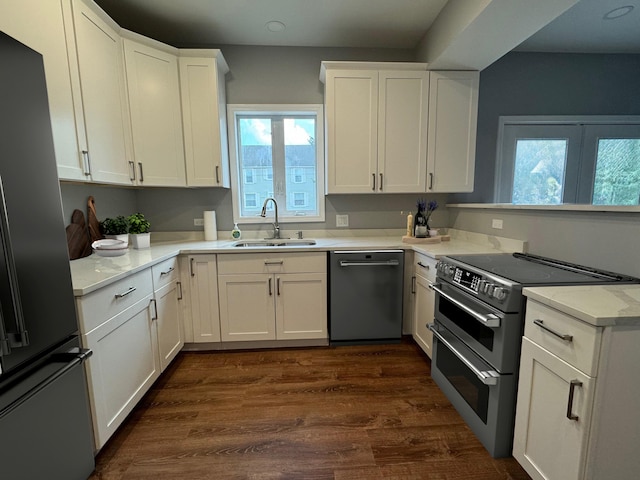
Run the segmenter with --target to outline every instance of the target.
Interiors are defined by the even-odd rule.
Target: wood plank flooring
[[[96,469],[90,480],[163,479],[270,480],[274,479],[335,480],[421,479],[440,480],[530,480],[513,458],[492,459],[430,377],[430,361],[410,339],[404,339],[400,345],[351,346],[230,352],[181,353],[97,456]]]

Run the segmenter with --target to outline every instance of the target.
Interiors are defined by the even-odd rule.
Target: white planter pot
[[[129,240],[129,234],[121,234],[117,235],[104,235],[105,238],[109,239],[113,239],[120,240],[124,242],[125,242],[125,246],[128,246]]]
[[[140,234],[129,234],[134,249],[142,249],[150,247],[150,233],[144,233]]]

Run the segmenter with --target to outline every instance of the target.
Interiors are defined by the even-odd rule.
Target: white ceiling
[[[395,48],[415,49],[447,3],[475,2],[489,4],[492,0],[178,0],[95,0],[99,5],[123,27],[178,47],[191,46],[244,45]],[[516,50],[556,52],[640,53],[640,0],[582,0],[518,46]],[[625,5],[635,6],[630,14],[616,20],[603,20],[603,15],[610,10]],[[271,32],[264,26],[274,20],[286,24],[285,31]]]

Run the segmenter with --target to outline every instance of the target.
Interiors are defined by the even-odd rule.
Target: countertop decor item
[[[100,256],[107,257],[111,257],[124,255],[128,250],[128,243],[121,240],[113,239],[103,239],[92,242],[91,246],[96,254]]]
[[[150,246],[150,222],[145,218],[144,214],[138,212],[131,215],[127,218],[129,225],[129,233],[133,247],[136,249],[149,248]]]
[[[99,223],[99,229],[105,238],[117,239],[123,241],[128,244],[128,240],[129,222],[127,218],[121,215],[114,218],[108,218]]]
[[[90,238],[92,242],[103,238],[100,227],[100,224],[98,220],[95,204],[95,200],[93,196],[89,196],[87,203],[87,219]]]
[[[72,214],[71,223],[66,228],[66,234],[68,251],[70,260],[73,260],[91,255],[91,250],[89,234],[85,221],[84,215],[81,210],[75,209]]]

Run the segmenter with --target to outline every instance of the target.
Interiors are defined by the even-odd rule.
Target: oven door
[[[456,287],[444,282],[440,282],[430,287],[436,292],[435,309],[435,319],[458,337],[470,348],[500,373],[516,373],[518,368],[521,340],[523,334],[524,322],[522,313],[504,313]]]
[[[515,408],[516,382],[514,374],[500,374],[468,348],[463,342],[437,321],[428,326],[434,335],[433,344],[433,358],[431,368],[432,377],[468,425],[492,456],[497,458],[511,455],[512,448]]]

